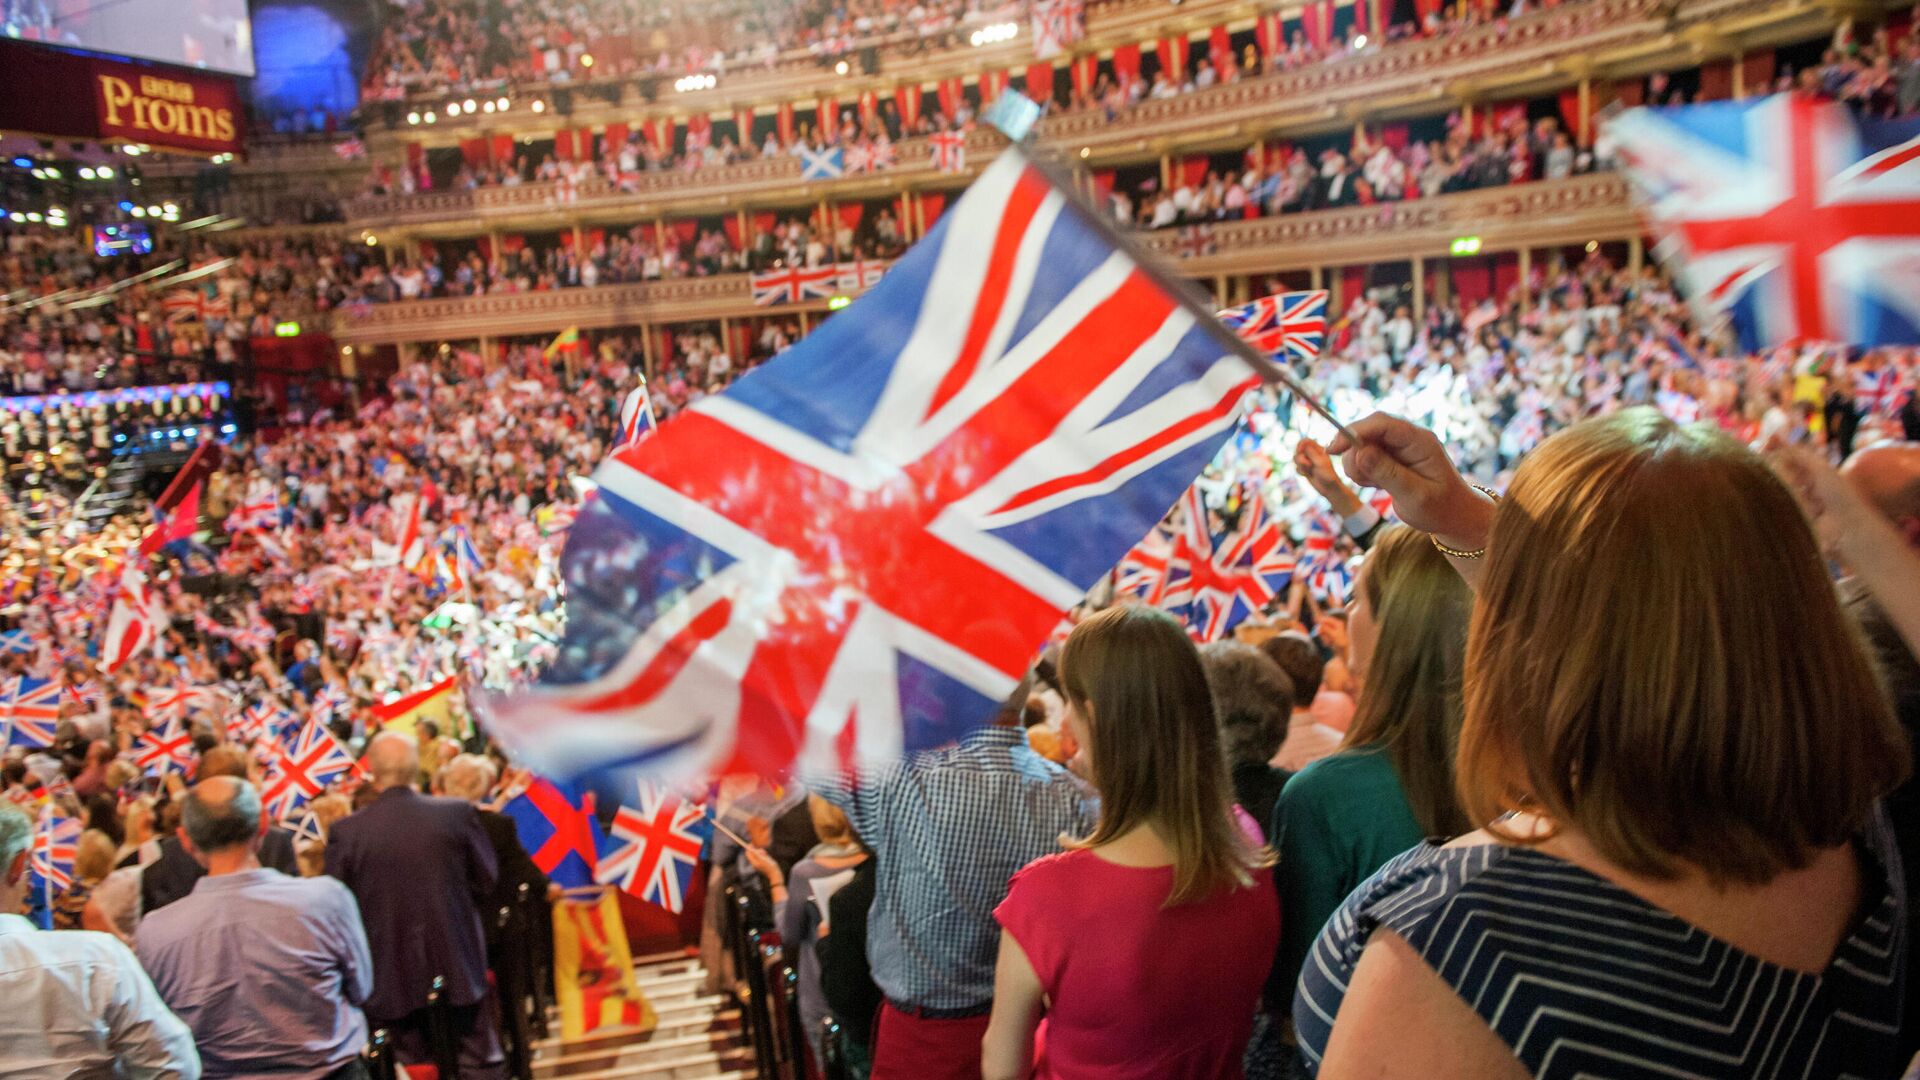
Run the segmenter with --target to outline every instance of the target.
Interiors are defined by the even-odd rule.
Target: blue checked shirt
[[[1020,729],[997,727],[974,731],[952,748],[926,752],[855,777],[811,777],[812,790],[847,813],[850,823],[877,859],[876,895],[868,920],[868,949],[873,978],[886,997],[899,1005],[959,1010],[991,1001],[999,932],[992,911],[1006,896],[1011,875],[1038,857],[1059,851],[1061,835],[1083,835],[1093,827],[1094,798],[1070,773],[1031,750]]]

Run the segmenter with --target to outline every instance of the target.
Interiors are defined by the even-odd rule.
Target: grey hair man
[[[372,991],[373,964],[355,900],[344,886],[330,878],[298,878],[261,865],[259,851],[268,826],[257,791],[246,779],[218,775],[194,786],[184,800],[179,837],[185,851],[207,871],[187,896],[142,919],[136,933],[136,950],[166,1001],[192,1029],[210,1077],[270,1074],[300,1080],[365,1080],[359,1053],[369,1034],[360,1005]]]
[[[33,1007],[0,1009],[0,1042],[6,1062],[35,1075],[135,1075],[163,1080],[197,1080],[202,1064],[189,1029],[168,1008],[131,951],[112,935],[88,931],[40,932],[20,911],[36,881],[29,870],[34,824],[19,808],[0,802],[0,1000]]]

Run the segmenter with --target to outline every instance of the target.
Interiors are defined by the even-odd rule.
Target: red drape
[[[663,326],[659,329],[660,347],[661,345],[660,359],[663,366],[672,366],[678,360],[673,348],[674,334],[670,328]]]
[[[1096,55],[1089,53],[1076,56],[1069,65],[1071,84],[1074,90],[1083,94],[1090,94],[1097,80],[1098,70],[1098,59]]]
[[[1443,0],[1414,0],[1414,7],[1422,29],[1424,31],[1428,19],[1439,12],[1443,5]]]
[[[706,114],[697,114],[688,118],[686,122],[688,138],[688,143],[690,147],[710,144],[712,140],[712,124],[711,117]]]
[[[1210,166],[1210,160],[1204,156],[1190,156],[1181,161],[1180,172],[1176,174],[1176,178],[1186,186],[1195,186],[1202,182]]]
[[[1776,54],[1771,50],[1761,50],[1747,54],[1742,60],[1743,69],[1742,74],[1745,94],[1750,97],[1764,95],[1771,92],[1773,82],[1776,76]]]
[[[736,139],[741,146],[754,145],[753,126],[754,111],[751,107],[735,108],[732,117],[736,131]]]
[[[1578,139],[1582,130],[1580,110],[1580,95],[1577,87],[1564,89],[1559,95],[1557,102],[1561,119],[1571,137]],[[1587,133],[1590,141],[1592,132],[1589,126]]]
[[[751,223],[755,236],[773,231],[777,223],[777,214],[772,211],[762,211],[751,214]]]
[[[1310,44],[1317,48],[1326,48],[1331,41],[1333,32],[1334,0],[1308,0],[1303,9],[1301,17],[1302,27]]]
[[[668,231],[672,240],[682,245],[692,244],[696,237],[698,232],[698,222],[690,219],[672,221],[667,223]]]
[[[1209,50],[1211,62],[1217,73],[1223,77],[1235,67],[1235,56],[1228,30],[1224,24],[1212,28],[1209,35]]]
[[[937,95],[943,115],[950,121],[958,112],[964,100],[964,85],[961,78],[954,77],[940,81],[937,85]]]
[[[736,251],[742,250],[745,246],[741,226],[741,219],[736,213],[722,217],[722,228],[731,248]]]
[[[502,252],[508,254],[523,251],[526,247],[526,241],[524,235],[518,234],[506,234],[501,237]]]
[[[1407,147],[1409,140],[1409,132],[1406,123],[1392,123],[1381,126],[1378,133],[1380,141],[1396,152],[1404,151]]]
[[[554,134],[554,155],[560,162],[572,162],[575,158],[574,133],[569,129],[561,129]]]
[[[837,99],[830,95],[824,95],[816,102],[816,127],[820,128],[823,136],[837,130],[839,125],[838,115],[839,107]]]
[[[1700,78],[1698,99],[1706,101],[1725,100],[1732,98],[1732,60],[1716,60],[1702,65],[1700,69]]]
[[[585,231],[585,238],[589,252],[605,244],[605,230],[601,228],[592,228]]]
[[[492,247],[491,238],[486,235],[475,238],[476,249],[482,259],[491,262],[494,253]]]
[[[791,102],[779,104],[776,109],[776,128],[779,139],[784,144],[794,143],[796,136],[795,107]]]
[[[606,126],[603,142],[603,149],[606,156],[610,158],[617,158],[620,149],[625,146],[630,134],[630,127],[624,122],[611,122]]]
[[[1454,258],[1449,264],[1449,270],[1452,288],[1463,310],[1471,309],[1493,294],[1492,258]]]
[[[1104,200],[1111,195],[1115,184],[1115,170],[1109,169],[1097,170],[1092,172],[1095,195],[1100,200]]]
[[[1261,15],[1255,25],[1256,42],[1262,55],[1271,58],[1284,51],[1286,47],[1285,29],[1279,12],[1271,12]]]
[[[903,126],[909,129],[920,122],[923,90],[919,84],[912,84],[895,89],[895,103]]]
[[[1341,303],[1343,307],[1341,314],[1344,314],[1344,307],[1363,294],[1366,288],[1367,266],[1349,266],[1341,269],[1342,292]]]
[[[460,140],[459,146],[464,163],[470,168],[477,169],[484,168],[488,163],[488,149],[487,140],[483,137]]]
[[[1004,94],[1010,82],[1011,76],[1010,72],[1005,70],[989,70],[981,73],[978,80],[981,104],[984,106],[990,104]]]
[[[922,196],[926,226],[930,230],[933,226],[943,211],[947,198],[946,192],[924,192]]]
[[[641,122],[642,134],[658,153],[668,153],[673,149],[674,121],[669,118],[657,118]]]
[[[1640,78],[1628,78],[1619,80],[1615,83],[1615,92],[1616,100],[1624,107],[1632,107],[1644,104],[1645,98],[1645,88],[1644,81]]]
[[[864,203],[853,202],[839,205],[835,208],[842,223],[853,230],[858,228],[864,216]]]
[[[1186,75],[1189,44],[1184,34],[1161,39],[1156,46],[1156,52],[1160,65],[1160,69],[1174,84],[1184,82]]]
[[[1141,46],[1136,43],[1116,47],[1113,54],[1113,65],[1116,81],[1124,84],[1140,80],[1141,56]]]
[[[1519,271],[1517,254],[1505,253],[1493,256],[1493,280],[1494,296],[1496,300],[1503,300],[1519,281]]]
[[[1044,104],[1053,99],[1054,87],[1054,69],[1051,63],[1042,61],[1031,64],[1026,69],[1025,78],[1026,94],[1036,102]]]
[[[494,135],[489,139],[491,160],[497,164],[511,164],[514,154],[514,138],[509,135]]]
[[[579,129],[576,134],[576,150],[580,159],[584,161],[592,161],[595,157],[595,138],[592,129],[584,127]]]

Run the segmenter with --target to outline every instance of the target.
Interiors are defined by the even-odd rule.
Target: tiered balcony
[[[1840,8],[1772,0],[1579,0],[1449,37],[1405,41],[1320,64],[1218,86],[1173,98],[1144,101],[1114,120],[1097,110],[1050,116],[1036,128],[1041,146],[1096,166],[1152,160],[1170,152],[1194,153],[1250,146],[1255,141],[1339,130],[1360,122],[1441,112],[1459,105],[1527,97],[1592,80],[1682,66],[1818,35],[1832,27]],[[897,145],[899,165],[883,173],[807,182],[796,159],[784,157],[710,168],[644,174],[626,191],[592,180],[567,199],[554,183],[362,198],[348,204],[349,223],[390,236],[470,236],[497,229],[633,223],[658,217],[726,213],[742,208],[806,207],[821,201],[884,197],[904,191],[960,186],[969,175],[934,172],[926,139],[908,139]],[[969,173],[983,166],[1001,141],[992,131],[976,131],[969,138]],[[567,123],[592,127],[593,115],[577,110]]]
[[[1479,235],[1485,253],[1628,239],[1640,231],[1620,177],[1602,174],[1369,207],[1357,207],[1219,224],[1211,228],[1211,253],[1178,259],[1178,271],[1197,278],[1303,270],[1332,270],[1344,266],[1445,257],[1452,238]],[[540,292],[426,300],[372,306],[334,315],[332,333],[343,344],[371,345],[555,332],[572,325],[586,329],[826,311],[825,301],[777,307],[755,306],[746,274],[724,276]],[[1172,258],[1178,251],[1178,234],[1165,231],[1142,236],[1146,246]]]

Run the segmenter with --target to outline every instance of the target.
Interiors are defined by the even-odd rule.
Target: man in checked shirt
[[[868,952],[873,979],[886,998],[876,1028],[872,1080],[977,1080],[981,1071],[981,1042],[989,1018],[1000,929],[991,913],[1007,894],[1010,876],[1036,858],[1059,851],[1061,835],[1086,835],[1095,820],[1093,794],[1074,775],[1030,749],[1019,720],[1033,686],[1031,677],[1017,688],[990,727],[972,732],[950,748],[926,752],[856,776],[810,777],[809,788],[845,811],[856,833],[877,859],[876,891],[868,922]]]

